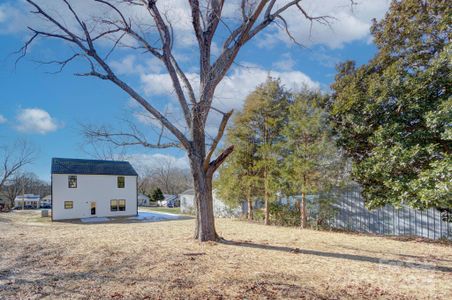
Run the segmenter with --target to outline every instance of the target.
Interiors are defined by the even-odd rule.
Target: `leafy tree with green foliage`
[[[450,38],[452,34],[452,9],[449,1],[439,0],[406,0],[392,2],[390,9],[383,20],[374,23],[371,29],[378,51],[375,57],[367,64],[357,68],[353,62],[347,62],[339,66],[336,81],[332,86],[334,93],[331,105],[331,113],[339,138],[338,142],[343,147],[353,160],[353,178],[363,186],[363,194],[370,208],[391,204],[398,205],[403,203],[415,208],[444,207],[452,207],[452,160],[451,156],[452,136],[452,106],[451,93],[452,83]]]
[[[281,185],[281,171],[282,167],[281,142],[283,139],[282,132],[287,121],[287,114],[290,101],[290,95],[282,86],[279,79],[267,78],[269,79],[248,96],[245,103],[241,121],[254,131],[255,134],[253,142],[256,146],[255,162],[254,169],[258,177],[258,182],[264,202],[265,207],[264,224],[270,225],[269,204],[276,200],[276,195]]]
[[[297,195],[301,194],[300,215],[300,223],[302,228],[306,228],[308,221],[307,217],[306,194],[315,194],[324,191],[334,183],[336,183],[341,177],[344,165],[344,161],[339,153],[332,136],[332,131],[324,105],[328,98],[318,92],[305,90],[299,93],[295,94],[294,101],[289,107],[288,122],[283,130],[284,140],[282,146],[284,150],[284,166],[282,176],[285,183],[285,193],[289,195]]]
[[[161,201],[165,199],[164,195],[163,194],[163,193],[160,188],[157,187],[153,192],[151,196],[151,200],[156,202],[157,201]]]
[[[221,196],[227,199],[233,198],[238,199],[246,198],[249,204],[254,196],[263,198],[265,203],[265,224],[269,225],[269,203],[275,200],[280,182],[281,158],[279,146],[282,138],[281,132],[287,119],[287,110],[289,102],[289,95],[284,89],[278,79],[268,78],[266,82],[259,86],[246,98],[243,110],[236,115],[234,126],[228,131],[228,142],[234,144],[234,154],[227,161],[225,167],[221,168],[217,185]]]
[[[234,124],[229,130],[227,136],[227,143],[235,146],[234,154],[230,156],[220,168],[218,177],[214,183],[218,193],[222,200],[231,207],[239,205],[242,201],[246,201],[248,205],[248,212],[247,216],[248,220],[253,220],[253,201],[258,193],[257,184],[257,173],[255,169],[255,164],[256,144],[253,143],[253,133],[250,128],[240,123],[240,113],[234,118]]]

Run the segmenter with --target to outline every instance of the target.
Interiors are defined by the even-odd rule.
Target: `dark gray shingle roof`
[[[114,175],[137,176],[137,173],[129,162],[125,161],[92,160],[80,159],[53,158],[52,163],[51,174],[76,174],[99,175]]]

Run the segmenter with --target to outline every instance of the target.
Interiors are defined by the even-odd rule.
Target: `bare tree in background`
[[[212,103],[217,86],[227,73],[242,47],[271,24],[276,24],[283,27],[293,40],[282,13],[290,9],[298,11],[301,19],[328,25],[328,16],[311,16],[303,9],[301,0],[288,1],[266,0],[246,0],[238,1],[239,18],[233,20],[222,17],[225,0],[188,0],[191,23],[198,46],[199,54],[199,86],[195,86],[188,78],[172,51],[175,40],[173,27],[162,8],[166,1],[148,0],[92,0],[93,5],[98,4],[108,9],[110,13],[100,13],[92,17],[98,11],[93,8],[89,15],[77,12],[68,0],[62,0],[74,20],[60,20],[61,11],[53,14],[54,10],[45,8],[36,0],[26,0],[34,9],[33,13],[46,20],[50,27],[40,28],[29,28],[32,34],[21,50],[21,56],[25,55],[30,44],[39,37],[60,40],[73,46],[75,52],[72,56],[53,62],[63,68],[69,63],[77,59],[85,59],[90,67],[89,71],[77,75],[82,76],[91,76],[110,81],[125,92],[138,103],[156,120],[161,124],[162,129],[172,134],[176,140],[165,142],[161,139],[152,144],[137,134],[123,132],[115,133],[102,131],[98,132],[99,137],[124,145],[142,145],[146,147],[159,148],[179,147],[188,153],[194,185],[197,217],[195,237],[201,241],[217,240],[218,236],[215,229],[212,199],[212,178],[214,173],[233,150],[233,146],[226,149],[214,158],[214,154],[233,111],[224,112],[216,134],[211,143],[207,142],[205,129],[209,113],[213,110]],[[156,106],[156,102],[145,98],[142,94],[112,70],[110,59],[112,53],[119,45],[135,50],[140,54],[148,55],[163,63],[171,79],[172,85],[183,115],[182,119],[187,130],[183,132],[177,124],[169,120]],[[139,8],[147,14],[146,24],[137,24],[127,13],[128,7]],[[212,41],[221,46],[220,54],[216,57],[212,57]],[[109,39],[112,43],[112,47],[108,49],[99,42],[104,39]],[[76,29],[69,26],[70,21],[75,21]],[[126,45],[126,39],[134,41]]]
[[[188,169],[180,168],[174,165],[174,161],[170,159],[164,159],[162,158],[159,165],[144,168],[140,173],[141,173],[139,181],[139,189],[141,193],[150,195],[154,189],[159,188],[166,194],[174,195],[179,194],[193,186],[191,175]]]
[[[0,162],[1,166],[0,175],[0,191],[3,191],[5,187],[13,177],[17,175],[23,168],[25,166],[33,162],[36,157],[36,150],[31,144],[24,140],[17,140],[14,144],[7,146],[5,145],[0,147]]]
[[[3,191],[9,201],[9,207],[13,207],[15,198],[23,193],[26,194],[33,194],[41,196],[39,197],[44,197],[50,194],[51,192],[50,184],[46,182],[41,180],[33,173],[16,173],[5,185]]]

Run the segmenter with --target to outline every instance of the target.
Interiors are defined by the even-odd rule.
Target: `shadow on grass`
[[[386,252],[386,254],[414,259],[419,260],[430,260],[435,261],[435,260],[439,261],[448,262],[452,262],[452,260],[438,257],[434,256],[434,253],[431,254],[431,256],[425,256],[411,255],[399,253],[396,253]],[[374,251],[366,249],[360,249],[352,247],[335,245],[335,247],[339,247],[347,250],[358,251],[366,252],[371,253],[380,254],[382,253],[378,251]]]
[[[416,269],[452,273],[452,267],[440,266],[432,264],[427,264],[414,262],[410,262],[394,259],[384,259],[376,257],[341,253],[328,252],[315,250],[307,250],[293,247],[269,245],[265,244],[260,244],[244,241],[220,240],[219,243],[227,245],[249,248],[267,250],[278,251],[296,254],[300,254],[313,255],[322,257],[343,259],[364,262],[366,262],[383,265],[387,265],[397,267],[402,267],[412,269]]]

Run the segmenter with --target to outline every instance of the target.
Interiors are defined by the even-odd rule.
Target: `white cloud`
[[[273,67],[279,70],[284,71],[288,71],[293,70],[293,69],[296,64],[296,62],[292,57],[290,53],[284,53],[279,60],[273,63]]]
[[[361,0],[351,9],[350,0],[307,0],[302,2],[303,7],[311,16],[328,15],[338,19],[331,22],[331,29],[327,26],[314,23],[312,29],[312,35],[310,36],[310,22],[303,17],[296,7],[291,8],[283,14],[294,36],[306,45],[321,44],[334,48],[340,47],[345,43],[368,38],[370,21],[373,18],[381,18],[389,6],[390,0]],[[157,1],[157,6],[171,23],[175,33],[175,49],[180,47],[189,49],[196,45],[196,42],[191,22],[191,13],[188,2],[184,0]],[[48,28],[48,24],[36,15],[29,13],[31,6],[23,1],[16,1],[10,0],[0,4],[0,33],[14,33],[27,31],[27,25],[39,28]],[[80,15],[85,16],[84,20],[89,24],[95,15],[100,15],[114,18],[118,18],[107,6],[90,1],[71,1],[72,6]],[[38,2],[48,11],[71,28],[77,27],[77,23],[65,5],[63,1],[42,0]],[[140,6],[126,4],[118,2],[118,6],[124,13],[127,19],[132,19],[134,24],[144,24],[152,26],[148,12]],[[282,28],[273,25],[273,30],[266,30],[258,35],[257,44],[263,46],[275,45],[275,41],[291,42]],[[240,16],[240,1],[234,0],[226,3],[222,14],[224,18],[223,22],[220,26],[226,25],[231,28],[236,27]],[[276,2],[274,10],[285,4],[288,0]],[[99,30],[103,26],[97,26]],[[215,45],[213,51],[217,51]]]
[[[24,1],[8,0],[0,4],[0,34],[21,33],[28,31],[27,26],[42,29],[49,29],[49,23],[35,14],[29,12],[34,8]],[[158,1],[157,5],[164,16],[171,23],[175,36],[175,46],[180,47],[188,47],[193,46],[196,42],[191,25],[191,11],[187,0],[166,0],[164,1]],[[114,20],[119,18],[117,14],[108,6],[92,1],[71,1],[71,6],[78,14],[88,26],[93,36],[99,31],[106,28],[107,24],[92,26],[94,19],[100,16]],[[42,8],[74,32],[81,31],[74,17],[63,1],[46,0],[36,1]],[[131,20],[139,31],[138,26],[144,25],[153,27],[152,19],[148,11],[141,6],[127,4],[126,1],[117,1],[115,4],[122,12],[126,19]],[[111,45],[111,41],[103,38],[98,40],[106,45]],[[157,31],[151,30],[155,35],[153,36],[148,36],[151,40],[157,37]],[[133,40],[125,38],[122,42],[127,41],[130,45]]]
[[[317,62],[321,65],[330,68],[334,68],[342,59],[339,57],[334,56],[329,54],[321,47],[321,48],[314,52],[310,55],[310,59],[311,59]]]
[[[155,73],[145,74],[141,75],[141,82],[143,90],[146,95],[159,96],[166,95],[170,96],[174,95],[174,90],[172,84],[171,79],[168,73],[161,73],[163,74]],[[195,73],[188,73],[185,75],[189,78],[194,78],[194,82],[199,75]]]
[[[24,17],[24,12],[19,8],[8,3],[0,4],[0,34],[16,33],[25,30],[26,28],[23,23]]]
[[[241,110],[245,99],[258,85],[264,83],[269,76],[276,78],[280,78],[281,82],[287,89],[296,90],[303,88],[316,89],[320,89],[320,84],[302,72],[298,71],[270,71],[254,65],[248,64],[241,64],[245,67],[238,67],[232,70],[231,74],[223,79],[218,86],[215,93],[213,104],[214,107],[223,111],[228,111],[232,109],[236,111]],[[180,108],[177,103],[170,77],[168,74],[147,74],[141,76],[142,88],[147,96],[149,96],[153,103],[159,103],[168,109],[167,113],[167,118],[175,124],[180,129],[184,132],[186,129]],[[209,116],[208,123],[206,126],[207,133],[212,136],[216,134],[217,126],[221,118],[220,114],[213,112]],[[134,115],[141,123],[157,126],[161,126],[157,121],[139,112]],[[186,75],[192,83],[196,95],[199,95],[199,75],[196,73],[190,73]],[[168,104],[165,100],[169,96],[172,102]],[[162,100],[159,96],[165,96]]]
[[[18,123],[16,127],[18,131],[29,133],[35,133],[44,134],[55,131],[60,127],[55,119],[51,117],[47,111],[37,108],[27,108],[21,110],[17,116],[17,121]]]
[[[271,71],[258,67],[251,67],[247,68],[235,68],[230,75],[224,78],[218,87],[215,93],[214,105],[218,108],[226,110],[233,109],[241,109],[246,96],[250,93],[260,84],[266,81],[269,76],[281,79],[281,83],[288,89],[296,90],[302,87],[306,87],[312,89],[316,89],[320,88],[320,84],[314,81],[308,76],[302,72],[298,71]]]
[[[318,89],[320,84],[314,81],[308,76],[302,72],[298,71],[274,71],[266,70],[258,66],[247,65],[244,67],[240,67],[233,69],[230,75],[225,77],[220,83],[216,89],[214,102],[217,108],[232,109],[240,109],[246,96],[260,84],[264,82],[269,76],[281,79],[282,84],[289,89],[297,89],[301,87],[307,87],[313,89]],[[142,87],[146,95],[151,96],[173,96],[175,99],[174,91],[169,74],[147,74],[141,76]],[[196,73],[188,73],[187,76],[192,83],[196,94],[200,94],[196,87],[199,87],[199,75]]]
[[[144,171],[149,168],[155,168],[162,165],[164,163],[170,163],[172,167],[180,168],[185,169],[189,168],[189,161],[187,156],[183,156],[179,157],[160,153],[153,154],[132,154],[127,156],[127,160],[129,160],[134,167],[139,171]]]
[[[358,40],[367,40],[369,36],[369,30],[372,18],[381,19],[389,7],[390,0],[361,0],[352,8],[349,0],[309,0],[303,2],[303,7],[310,16],[330,16],[335,19],[330,19],[330,26],[323,25],[315,22],[311,24],[308,20],[304,18],[298,10],[294,7],[286,11],[283,15],[287,22],[291,33],[298,41],[307,46],[318,45],[326,45],[330,48],[340,48],[346,43]],[[273,31],[260,36],[257,46],[270,48],[275,45],[275,41],[282,41],[288,44],[294,44],[285,32],[283,26],[278,27],[274,26]],[[280,7],[284,2],[279,4]]]
[[[158,73],[164,68],[163,64],[161,61],[154,57],[149,58],[140,60],[140,58],[135,55],[127,55],[120,60],[116,60],[111,62],[110,64],[113,69],[117,74],[122,75],[132,75],[143,74],[147,72]]]
[[[0,124],[2,124],[7,122],[7,120],[4,116],[0,114]]]

